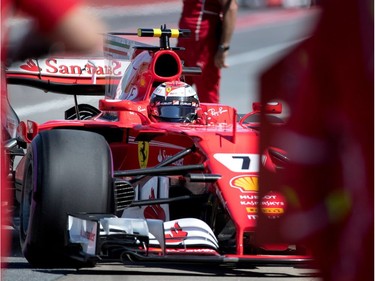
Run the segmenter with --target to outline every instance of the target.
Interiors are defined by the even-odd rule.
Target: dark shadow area
[[[152,262],[154,263],[135,263],[115,264],[117,263],[98,264],[98,267],[92,269],[88,268],[85,268],[70,272],[69,273],[77,276],[83,275],[104,276],[114,276],[127,275],[164,276],[210,276],[233,277],[237,277],[284,278],[291,278],[314,277],[318,278],[320,274],[313,272],[308,272],[297,274],[293,274],[274,272],[270,272],[264,273],[256,271],[258,268],[249,266],[246,268],[235,268],[234,265],[230,266],[216,266],[200,264],[172,264],[158,263]],[[100,268],[100,266],[107,266],[119,266],[118,270]],[[173,272],[161,272],[160,269],[173,270]],[[68,273],[67,271],[56,270],[61,274],[65,274]],[[41,272],[51,272],[49,269],[48,271],[42,270],[37,270]]]

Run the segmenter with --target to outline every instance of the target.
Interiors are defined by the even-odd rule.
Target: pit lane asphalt
[[[107,264],[101,265],[94,269],[86,269],[77,271],[52,269],[48,270],[31,269],[19,250],[18,236],[15,230],[9,229],[14,239],[10,255],[7,259],[8,263],[3,275],[3,280],[8,281],[27,280],[31,281],[38,280],[42,281],[59,280],[156,280],[192,280],[196,278],[207,280],[214,278],[218,280],[260,280],[265,281],[276,280],[316,281],[320,280],[315,271],[310,269],[301,269],[282,267],[251,268],[234,270],[202,266],[198,267],[183,267],[167,268],[160,266],[150,266],[135,264],[124,266],[117,264]],[[247,112],[251,105],[251,101],[258,100],[258,84],[257,80],[259,73],[270,65],[289,47],[293,45],[306,35],[304,30],[301,30],[307,19],[294,18],[285,20],[282,24],[276,24],[271,20],[264,22],[267,13],[276,11],[261,11],[263,23],[247,26],[245,22],[250,21],[250,14],[253,20],[260,14],[254,11],[242,10],[239,16],[239,23],[242,19],[244,24],[236,29],[228,61],[231,67],[223,70],[222,91],[222,102],[238,108],[238,112]],[[24,112],[21,120],[30,119],[42,122],[48,119],[61,117],[63,111],[72,102],[71,97],[66,98],[59,95],[49,94],[27,88],[11,86],[10,91],[12,102],[18,112]],[[162,23],[173,24],[178,18],[178,14],[174,12],[163,14],[156,13],[152,16],[131,15],[105,19],[114,30],[133,30],[137,27],[153,27],[158,26]],[[60,112],[61,116],[55,116],[53,112]]]

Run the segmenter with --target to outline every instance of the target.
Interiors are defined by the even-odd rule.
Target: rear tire
[[[89,267],[94,266],[95,262],[85,262],[72,259],[67,250],[67,215],[80,212],[95,213],[111,213],[112,161],[110,149],[107,142],[101,135],[91,132],[75,130],[58,129],[42,132],[35,137],[26,156],[25,173],[22,191],[22,196],[20,214],[20,238],[23,254],[33,267]]]

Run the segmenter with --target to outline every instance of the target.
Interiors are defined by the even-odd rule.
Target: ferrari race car
[[[23,254],[33,267],[90,267],[103,260],[156,262],[248,263],[252,265],[294,265],[312,260],[305,248],[297,245],[258,245],[253,241],[258,212],[266,213],[274,221],[285,212],[285,201],[277,192],[271,192],[262,198],[258,198],[258,178],[260,164],[276,173],[287,159],[280,150],[271,147],[263,153],[259,153],[259,114],[261,105],[254,102],[254,111],[240,116],[233,107],[221,104],[199,103],[199,95],[183,81],[187,75],[200,75],[200,68],[184,66],[177,51],[186,51],[170,45],[170,38],[189,36],[189,30],[168,29],[164,26],[159,29],[139,29],[137,33],[113,33],[106,35],[104,58],[77,59],[53,57],[29,60],[12,65],[7,71],[7,83],[26,85],[57,93],[74,95],[76,104],[65,112],[65,119],[49,121],[41,124],[28,120],[19,122],[16,135],[5,144],[11,160],[10,176],[19,212],[19,233]],[[77,103],[76,95],[103,95],[98,107]],[[160,46],[130,40],[134,37],[159,37]],[[276,103],[262,106],[269,114],[281,113],[281,105]],[[21,156],[18,165],[14,160],[16,156]]]

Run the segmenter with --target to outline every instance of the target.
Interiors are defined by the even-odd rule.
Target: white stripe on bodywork
[[[254,173],[259,172],[259,165],[260,155],[258,154],[242,154],[236,153],[238,154],[232,153],[216,153],[215,155],[214,153],[214,158],[223,165],[230,170],[234,172],[247,172]]]

